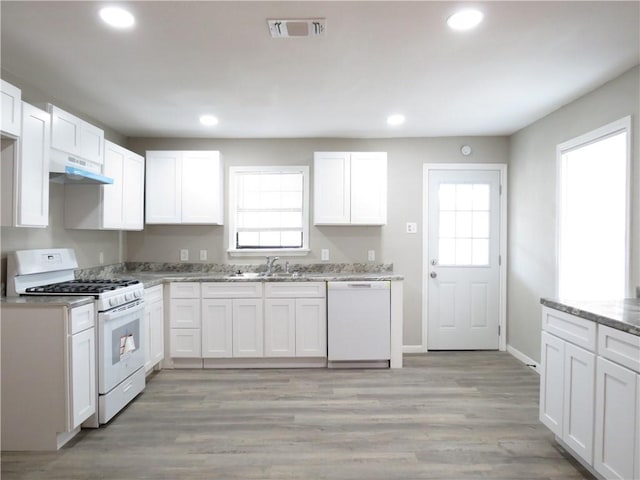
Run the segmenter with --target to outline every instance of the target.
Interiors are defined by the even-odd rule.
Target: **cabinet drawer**
[[[258,298],[262,297],[263,287],[262,282],[206,282],[202,284],[202,298]]]
[[[591,351],[596,351],[596,323],[554,309],[543,307],[543,314],[542,325],[543,329],[561,338]]]
[[[71,334],[77,333],[92,327],[95,325],[94,304],[92,303],[85,305],[70,309],[71,320]]]
[[[162,285],[156,285],[158,286],[151,287],[144,290],[144,301],[148,303],[152,303],[159,300],[163,300],[163,294]]]
[[[172,329],[170,331],[170,356],[173,358],[201,358],[201,329]]]
[[[170,321],[169,321],[171,328],[201,328],[201,303],[199,299],[171,299],[169,304],[170,310]]]
[[[265,283],[265,297],[270,298],[322,298],[326,297],[326,282],[279,282],[275,283]]]
[[[175,282],[170,284],[170,298],[200,298],[200,283],[196,282]]]
[[[598,354],[603,357],[640,373],[640,337],[603,325],[598,325]]]

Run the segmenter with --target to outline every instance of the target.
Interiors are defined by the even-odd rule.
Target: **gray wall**
[[[448,138],[366,139],[268,139],[264,140],[216,139],[130,139],[127,147],[143,155],[146,150],[190,149],[221,150],[227,177],[229,166],[244,165],[276,165],[283,164],[312,165],[313,151],[388,151],[388,225],[381,227],[310,227],[310,256],[289,258],[294,263],[320,262],[320,249],[330,249],[330,262],[367,262],[367,250],[375,249],[377,262],[393,263],[395,271],[405,276],[404,291],[404,345],[418,345],[422,344],[422,189],[423,163],[474,162],[507,163],[508,139],[504,137],[485,137],[463,138],[452,137]],[[127,233],[127,259],[134,261],[179,261],[179,248],[188,248],[191,259],[196,258],[200,249],[208,249],[210,262],[223,263],[259,263],[261,259],[242,259],[227,256],[227,226],[147,226],[143,232]],[[405,222],[418,222],[418,235],[405,233]],[[460,154],[460,146],[464,144],[472,145],[473,154],[467,158]]]
[[[640,283],[640,163],[638,143],[640,137],[639,114],[640,67],[637,67],[601,87],[532,124],[510,137],[509,168],[509,199],[508,344],[536,361],[540,361],[541,309],[539,302],[540,297],[554,297],[556,289],[556,145],[628,115],[632,115],[632,133],[631,200],[631,279],[629,295],[634,296],[633,288]],[[601,258],[591,258],[584,261],[599,262]]]

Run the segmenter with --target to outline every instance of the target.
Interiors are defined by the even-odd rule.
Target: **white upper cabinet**
[[[77,117],[49,103],[47,107],[52,117],[51,140],[51,147],[55,149],[97,164],[103,164],[104,160],[104,131]]]
[[[21,133],[21,90],[18,88],[3,80],[0,80],[1,106],[1,120],[0,129],[3,134],[14,137],[19,137]]]
[[[385,225],[387,221],[387,152],[314,152],[314,225]]]
[[[46,112],[22,101],[21,114],[21,135],[19,140],[2,140],[2,225],[6,226],[27,227],[47,227],[49,218],[49,163],[50,141],[50,115]]]
[[[223,225],[223,177],[222,160],[218,151],[147,151],[146,194],[146,224],[204,224]]]
[[[65,185],[65,227],[73,229],[118,230],[143,230],[144,177],[145,161],[143,157],[109,141],[105,141],[105,153],[104,174],[113,179],[113,184],[98,186],[94,185],[72,184]]]

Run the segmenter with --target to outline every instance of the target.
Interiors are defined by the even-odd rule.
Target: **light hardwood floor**
[[[572,480],[593,478],[555,444],[552,434],[538,421],[539,376],[508,354],[495,352],[444,352],[406,357],[403,370],[164,370],[151,377],[144,393],[105,428],[84,431],[59,452],[39,453],[3,452],[1,480],[45,479],[50,480],[100,479],[104,480],[163,479],[179,480],[284,479],[361,479],[366,480],[457,479]]]

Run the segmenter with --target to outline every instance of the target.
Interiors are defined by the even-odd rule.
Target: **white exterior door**
[[[428,293],[427,350],[497,350],[499,346],[500,278],[499,258],[500,252],[500,179],[501,173],[499,169],[453,169],[447,170],[428,170],[428,208],[427,227],[428,243],[427,256],[428,266],[425,270]]]

